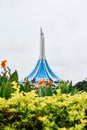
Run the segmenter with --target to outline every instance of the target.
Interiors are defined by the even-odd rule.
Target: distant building
[[[47,80],[52,80],[54,82],[58,82],[59,79],[53,72],[50,68],[47,62],[45,55],[45,47],[44,36],[44,32],[43,34],[42,29],[40,29],[40,55],[36,65],[33,71],[27,76],[28,80],[34,83],[39,81],[40,80],[49,81]]]

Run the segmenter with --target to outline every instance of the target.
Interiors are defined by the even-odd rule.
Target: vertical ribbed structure
[[[31,71],[33,72],[29,74],[27,78],[31,81],[34,82],[38,82],[36,81],[43,79],[41,80],[48,81],[46,80],[51,80],[55,82],[56,81],[57,82],[59,78],[53,73],[48,64],[45,56],[45,48],[44,33],[42,31],[42,27],[40,30],[40,53],[38,61],[33,71]]]

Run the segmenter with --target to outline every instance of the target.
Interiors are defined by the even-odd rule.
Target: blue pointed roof
[[[35,82],[42,79],[45,81],[50,80],[54,81],[58,81],[59,78],[56,76],[50,68],[45,57],[45,46],[44,39],[44,35],[42,31],[42,30],[41,28],[41,32],[40,35],[41,33],[40,37],[41,35],[40,40],[40,54],[39,59],[34,69],[27,77],[29,80]]]

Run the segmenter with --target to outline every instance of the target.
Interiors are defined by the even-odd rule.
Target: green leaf
[[[45,87],[44,92],[45,92],[45,96],[52,96],[52,88],[50,86],[46,86],[48,87]]]
[[[30,92],[31,90],[31,88],[29,86],[25,85],[24,86],[24,91],[26,92]]]
[[[16,70],[15,71],[10,77],[9,81],[11,82],[15,81],[18,82],[18,74]]]
[[[11,98],[11,89],[10,82],[6,82],[8,83],[4,84],[3,88],[2,97],[5,97],[7,100],[10,96]]]
[[[3,88],[4,87],[0,86],[0,97],[2,97]]]
[[[45,95],[45,93],[43,89],[45,88],[40,87],[38,90],[38,96],[40,97],[44,97]]]
[[[3,78],[0,74],[0,86],[2,86],[3,80]]]
[[[23,91],[24,91],[24,87],[21,83],[20,85],[20,92]]]

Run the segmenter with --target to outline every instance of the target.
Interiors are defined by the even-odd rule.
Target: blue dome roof
[[[29,74],[27,78],[30,80],[35,81],[37,81],[41,79],[45,80],[49,80],[58,81],[58,77],[53,73],[48,64],[46,60],[44,59],[40,60],[38,60],[38,61],[35,68],[34,69],[31,74]]]

